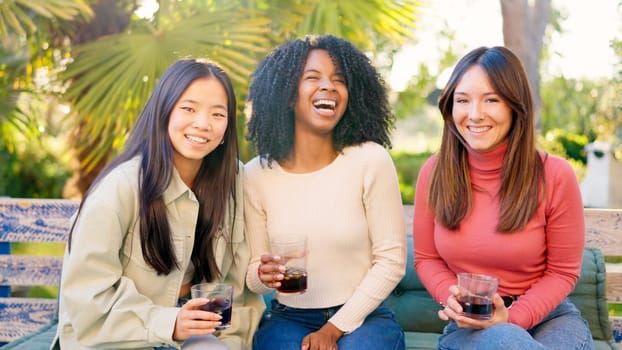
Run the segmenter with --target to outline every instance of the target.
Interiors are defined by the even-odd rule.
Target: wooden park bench
[[[74,200],[52,199],[22,199],[0,198],[0,344],[9,343],[43,328],[56,317],[57,303],[56,298],[43,299],[17,295],[16,289],[45,285],[58,286],[62,262],[62,257],[28,256],[11,254],[11,244],[17,242],[66,242],[71,217],[77,209],[79,202]],[[606,256],[622,256],[622,209],[613,210],[601,209],[585,209],[586,227],[586,246],[598,248]],[[607,265],[606,280],[606,289],[607,301],[611,304],[622,304],[622,269],[614,265]],[[613,337],[618,344],[622,341],[622,317],[609,317],[613,330]],[[411,233],[413,207],[407,204],[404,208],[407,221],[407,231]],[[398,285],[393,297],[399,299],[400,290]],[[417,345],[409,344],[407,334],[407,349],[415,349]],[[419,313],[426,313],[425,310],[413,310]],[[429,313],[435,317],[436,310]],[[413,317],[410,311],[406,317]]]
[[[597,248],[602,252],[605,257],[622,257],[622,209],[585,209],[586,241],[586,246]],[[606,264],[606,274],[607,302],[610,304],[622,305],[622,259],[615,263],[610,263]],[[610,316],[615,343],[620,344],[622,350],[622,316]]]
[[[36,331],[53,320],[56,316],[57,304],[56,298],[35,298],[19,295],[26,293],[31,286],[58,286],[60,281],[60,273],[62,265],[62,257],[58,256],[11,255],[11,244],[17,242],[53,242],[66,243],[71,217],[79,205],[79,201],[52,199],[16,199],[0,198],[0,344],[7,343]]]

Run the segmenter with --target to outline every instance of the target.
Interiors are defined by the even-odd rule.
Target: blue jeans
[[[227,350],[228,348],[226,344],[215,336],[213,335],[207,335],[205,336],[195,336],[191,337],[184,342],[181,347],[182,350]],[[153,350],[175,350],[175,347],[169,347],[165,346],[163,347],[157,347]]]
[[[574,304],[566,299],[547,316],[542,322],[527,331],[516,325],[508,323],[498,324],[483,330],[476,330],[458,327],[455,322],[450,321],[444,330],[443,334],[439,339],[438,350],[485,350],[489,349],[520,350],[548,350],[552,349],[569,350],[594,350],[594,345],[589,327]]]
[[[276,300],[272,300],[271,309],[265,314],[253,339],[253,350],[300,350],[303,338],[310,333],[317,331],[339,310],[340,306],[322,309],[301,309],[289,307],[281,304]],[[401,350],[405,348],[404,339],[404,333],[395,319],[392,311],[383,305],[381,305],[369,315],[361,326],[354,331],[341,337],[337,343],[339,350]]]

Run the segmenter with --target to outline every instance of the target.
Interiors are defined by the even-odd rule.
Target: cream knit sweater
[[[315,172],[300,174],[287,173],[274,161],[269,168],[264,160],[263,168],[258,157],[245,164],[245,212],[246,228],[252,255],[247,276],[247,282],[251,290],[260,293],[266,293],[272,290],[262,284],[256,274],[261,254],[269,253],[269,236],[291,233],[305,234],[308,238],[308,290],[300,295],[276,295],[280,303],[297,308],[322,308],[344,305],[329,321],[343,331],[351,332],[360,326],[368,314],[375,310],[395,287],[405,273],[406,252],[404,215],[395,168],[391,158],[383,147],[375,143],[368,142],[361,145],[348,147],[329,165]]]

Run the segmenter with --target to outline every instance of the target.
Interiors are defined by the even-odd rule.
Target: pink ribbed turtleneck
[[[499,216],[499,200],[497,193],[500,186],[500,173],[507,144],[490,152],[480,153],[470,150],[468,156],[473,194],[472,208],[456,231],[451,231],[435,223],[433,211],[428,208],[427,199],[429,178],[436,156],[432,156],[421,169],[416,187],[414,223],[413,228],[415,247],[415,268],[424,285],[436,300],[445,303],[449,295],[448,287],[456,282],[456,273],[464,271],[484,273],[496,276],[500,279],[499,291],[500,295],[522,295],[510,310],[510,321],[526,329],[533,327],[557,306],[573,289],[579,274],[584,244],[584,221],[582,202],[576,176],[567,162],[561,158],[542,154],[545,164],[546,195],[543,202],[525,228],[515,233],[500,233],[495,230]]]

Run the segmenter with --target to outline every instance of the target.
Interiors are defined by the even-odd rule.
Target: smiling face
[[[478,152],[486,152],[495,149],[505,141],[512,125],[512,111],[510,107],[495,90],[489,80],[487,73],[477,64],[468,69],[458,83],[453,95],[453,107],[452,112],[453,120],[459,132],[471,148]]]
[[[175,166],[183,177],[196,175],[203,159],[210,153],[219,146],[224,137],[228,122],[227,94],[222,84],[216,78],[203,78],[193,81],[178,99],[171,112],[168,125],[168,132],[174,151],[173,159]]]
[[[296,133],[309,131],[315,134],[330,135],[346,110],[348,99],[348,91],[344,75],[340,68],[336,66],[327,51],[322,49],[313,49],[308,55],[298,87],[298,97],[294,108],[296,123]]]

